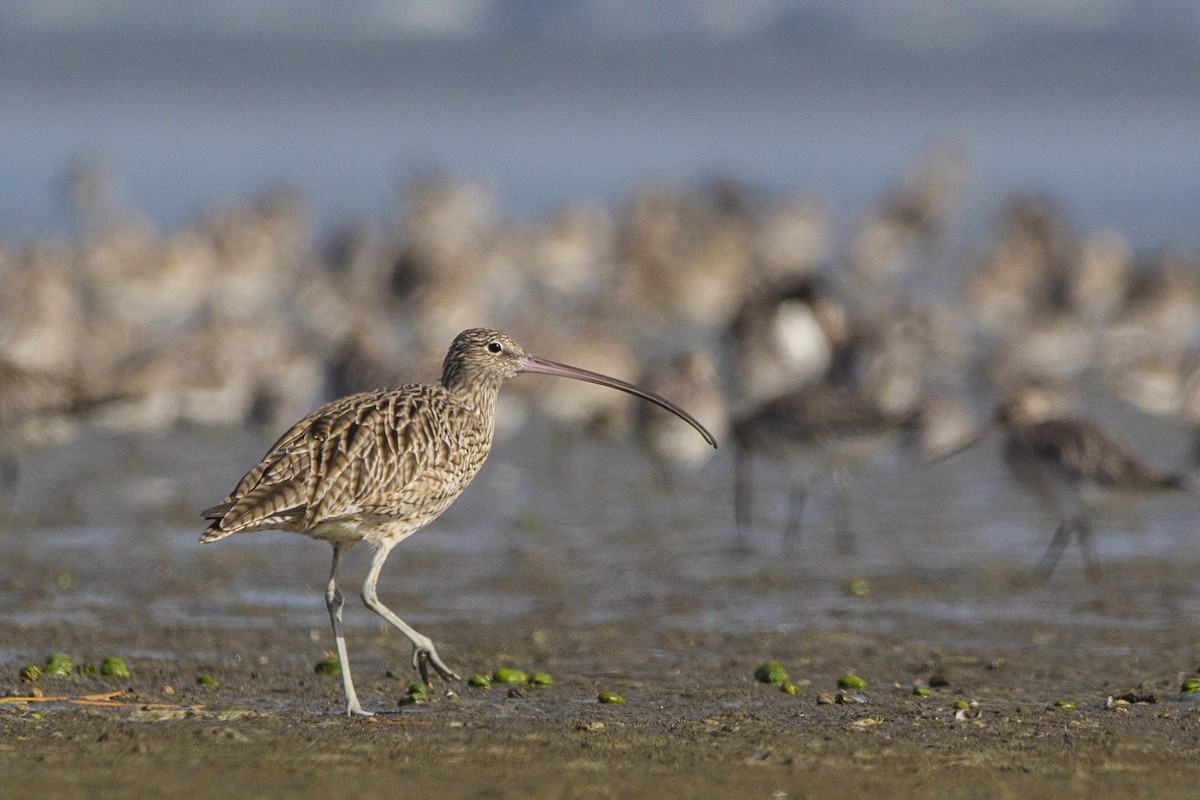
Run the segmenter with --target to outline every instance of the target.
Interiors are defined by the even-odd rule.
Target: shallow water
[[[664,488],[630,440],[582,441],[548,429],[497,442],[491,460],[462,498],[434,524],[393,550],[380,583],[381,595],[400,615],[426,633],[463,623],[578,628],[636,621],[653,630],[793,633],[831,628],[899,636],[915,621],[960,626],[986,638],[998,622],[1052,622],[1086,629],[1166,629],[1178,615],[1200,615],[1200,588],[1192,579],[1199,559],[1189,542],[1200,498],[1185,494],[1152,498],[1095,514],[1098,556],[1105,574],[1099,584],[1086,583],[1078,550],[1070,547],[1047,585],[1032,584],[1029,576],[1056,523],[1005,481],[993,441],[944,463],[925,464],[898,448],[858,473],[851,487],[850,530],[835,534],[832,492],[827,485],[813,491],[798,541],[783,542],[784,490],[782,471],[759,468],[750,550],[734,550],[728,448],[697,473]],[[154,437],[84,431],[74,440],[27,456],[0,535],[0,614],[18,625],[51,622],[102,627],[118,608],[150,626],[198,625],[234,631],[301,625],[324,637],[327,620],[323,599],[329,547],[292,534],[265,532],[200,547],[198,510],[219,499],[270,443],[271,434],[223,429],[186,429]],[[1120,427],[1154,462],[1181,465],[1189,442],[1161,421],[1123,418]],[[366,549],[352,551],[340,579],[352,598],[366,570]],[[377,625],[377,620],[353,601],[346,612],[349,627]],[[867,595],[851,596],[844,583],[853,577],[867,581]],[[1151,578],[1134,582],[1120,580],[1126,569]]]

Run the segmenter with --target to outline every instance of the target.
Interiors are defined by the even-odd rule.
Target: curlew
[[[360,594],[366,606],[404,634],[413,646],[412,665],[428,684],[430,666],[444,680],[459,679],[438,654],[431,639],[409,626],[379,600],[376,587],[384,562],[393,547],[437,518],[462,492],[486,460],[492,442],[497,398],[502,384],[522,373],[557,375],[611,387],[646,399],[680,416],[716,448],[716,440],[693,416],[663,397],[611,377],[528,355],[511,337],[497,331],[477,328],[459,333],[448,350],[439,384],[413,384],[349,395],[316,409],[285,433],[224,501],[202,513],[211,523],[199,539],[206,544],[231,534],[272,529],[300,533],[333,545],[332,567],[325,595],[341,668],[347,715],[369,715],[360,704],[353,685],[342,626],[343,599],[336,583],[339,559],[352,545],[365,540],[375,551]]]
[[[1109,498],[1191,488],[1190,477],[1147,465],[1094,421],[1067,415],[1057,394],[1033,385],[1016,392],[999,404],[993,416],[972,439],[945,456],[953,455],[974,445],[993,430],[1001,429],[1004,435],[1002,455],[1005,465],[1014,482],[1034,496],[1042,506],[1060,516],[1060,522],[1034,573],[1042,581],[1049,578],[1072,537],[1078,541],[1088,580],[1097,580],[1100,572],[1095,556],[1088,507]]]

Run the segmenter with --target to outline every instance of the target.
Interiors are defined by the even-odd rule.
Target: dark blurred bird
[[[318,408],[286,432],[222,502],[202,513],[211,523],[199,540],[205,544],[235,533],[275,529],[299,533],[331,543],[333,552],[331,572],[325,596],[336,642],[348,715],[366,715],[355,693],[342,628],[343,599],[336,582],[340,555],[359,541],[366,541],[375,551],[361,595],[365,605],[407,636],[413,646],[412,663],[427,684],[429,666],[446,681],[459,678],[440,658],[431,639],[410,627],[380,601],[375,588],[384,562],[394,546],[438,517],[463,491],[484,463],[493,439],[497,396],[503,383],[523,372],[556,375],[612,387],[656,403],[687,421],[715,448],[715,438],[688,413],[660,396],[617,379],[528,355],[511,337],[492,329],[469,329],[456,336],[445,358],[440,384],[414,384],[350,395]]]
[[[78,417],[100,406],[123,399],[127,396],[118,392],[95,390],[76,378],[25,367],[0,357],[0,487],[11,488],[18,479],[17,458],[21,452],[46,440],[55,438],[53,430],[57,423]]]
[[[845,512],[850,474],[858,465],[876,457],[895,434],[916,423],[916,414],[893,415],[883,412],[854,386],[822,382],[793,390],[763,404],[734,420],[731,430],[736,449],[734,505],[738,545],[746,547],[746,533],[750,523],[753,459],[764,454],[777,463],[786,464],[793,481],[789,496],[789,515],[784,529],[785,543],[794,541],[799,529],[803,510],[809,491],[826,476],[833,475],[839,512]]]
[[[727,331],[726,340],[735,402],[762,403],[799,387],[824,380],[830,373],[841,369],[853,337],[847,306],[828,283],[816,275],[806,274],[787,277],[758,287],[747,294]]]
[[[1042,416],[1045,412],[1026,395],[1018,394],[998,406],[994,423],[1004,428],[1003,457],[1011,477],[1046,507],[1061,516],[1061,521],[1035,572],[1042,581],[1050,576],[1072,537],[1077,539],[1082,553],[1088,578],[1094,580],[1100,575],[1092,540],[1092,529],[1085,512],[1089,504],[1111,494],[1133,495],[1188,488],[1189,482],[1185,475],[1148,466],[1093,421],[1060,415]]]

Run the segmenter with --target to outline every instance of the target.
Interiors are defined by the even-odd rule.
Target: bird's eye
[[[497,341],[493,341],[487,344],[487,349],[490,353],[497,354],[502,353],[503,347],[501,343]]]

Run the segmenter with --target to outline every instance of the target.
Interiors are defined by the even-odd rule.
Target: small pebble
[[[817,697],[817,703],[821,705],[831,705],[835,703],[835,699],[833,695],[828,693],[820,693]]]

